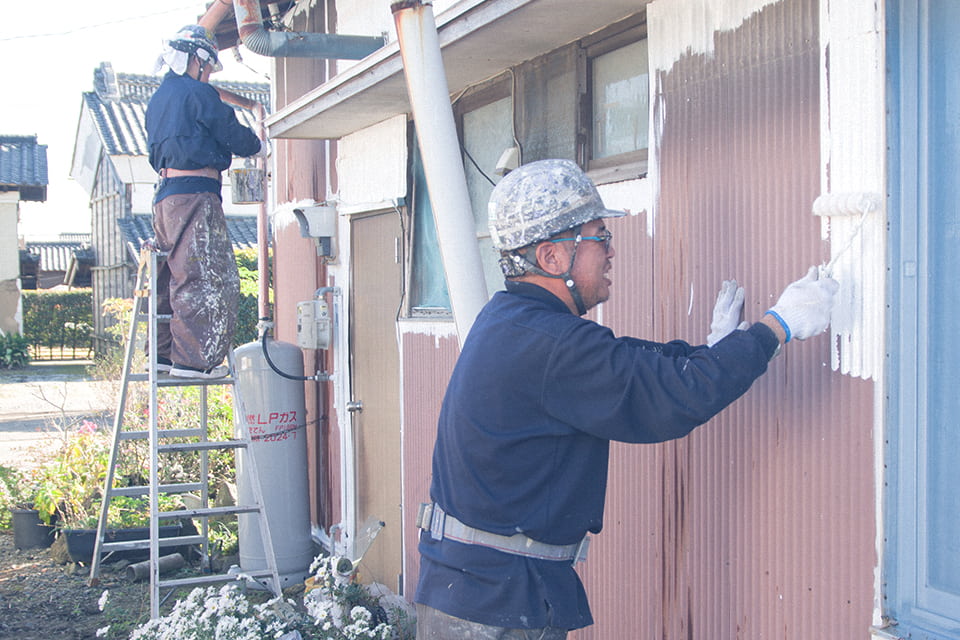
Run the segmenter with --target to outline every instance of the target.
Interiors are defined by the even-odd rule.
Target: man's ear
[[[565,255],[560,255],[564,252],[559,248],[559,243],[547,242],[542,242],[536,246],[536,256],[539,267],[548,274],[558,276],[566,272],[568,259]]]

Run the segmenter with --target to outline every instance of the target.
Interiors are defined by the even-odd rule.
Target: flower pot
[[[63,529],[62,533],[66,538],[67,551],[71,559],[75,562],[91,563],[92,561],[97,534],[97,529]],[[148,526],[135,528],[113,529],[106,531],[104,542],[123,542],[143,540],[149,540],[150,531]],[[149,559],[149,548],[114,551],[103,558],[103,563],[122,559],[134,562]],[[163,525],[159,527],[159,538],[167,538],[195,534],[197,530],[191,525],[186,527],[181,523],[169,525]],[[164,547],[160,553],[171,553],[170,548]]]
[[[54,540],[55,527],[45,524],[41,521],[37,510],[13,508],[11,512],[15,547],[19,550],[34,548],[49,548]]]

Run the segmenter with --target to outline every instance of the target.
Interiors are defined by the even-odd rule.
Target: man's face
[[[604,242],[583,239],[578,247],[572,271],[574,281],[581,295],[586,308],[590,309],[609,298],[611,281],[607,276],[612,266],[611,259],[616,254],[611,244],[608,248]],[[604,219],[597,219],[582,225],[580,234],[584,237],[603,237],[608,233]],[[574,242],[561,243],[568,256],[573,250]]]

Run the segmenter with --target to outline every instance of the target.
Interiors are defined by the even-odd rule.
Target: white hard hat
[[[549,238],[559,233],[599,218],[622,217],[626,212],[607,209],[592,181],[573,161],[562,159],[549,159],[525,164],[507,174],[494,188],[488,204],[489,226],[494,247],[502,251],[514,250]]]

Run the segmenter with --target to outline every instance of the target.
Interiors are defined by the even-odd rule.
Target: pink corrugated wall
[[[743,399],[686,439],[651,447],[613,446],[605,527],[583,572],[597,624],[572,636],[576,640],[635,638],[867,638],[871,619],[874,555],[873,386],[830,371],[827,336],[791,344]],[[819,192],[818,3],[814,0],[787,0],[763,9],[734,31],[717,34],[713,55],[686,55],[658,80],[663,99],[663,137],[659,148],[660,196],[653,239],[646,236],[646,222],[639,217],[615,222],[616,246],[613,295],[602,318],[619,333],[703,342],[721,279],[735,277],[747,288],[746,315],[752,320],[772,305],[783,286],[829,256],[810,206]]]
[[[613,445],[604,531],[594,539],[588,562],[580,567],[597,621],[594,626],[571,634],[571,640],[786,638],[867,639],[872,615],[874,553],[873,384],[831,372],[826,335],[803,343],[791,343],[745,397],[685,440],[651,446]],[[615,221],[614,293],[598,316],[618,333],[663,340],[682,338],[699,344],[706,336],[715,294],[723,278],[735,277],[747,287],[746,315],[752,320],[772,305],[783,287],[829,255],[810,207],[819,190],[818,1],[786,0],[761,10],[733,32],[717,34],[713,55],[687,55],[658,80],[664,99],[664,133],[659,151],[660,197],[654,235],[650,238],[643,215]],[[416,504],[426,495],[437,412],[457,352],[456,339],[404,333],[405,584],[409,598],[416,580],[417,556],[412,520]]]
[[[455,334],[445,337],[405,331],[402,338],[403,368],[403,482],[404,595],[412,601],[418,576],[419,556],[417,549],[418,531],[415,525],[418,504],[429,501],[432,450],[436,437],[436,428],[443,396],[459,350],[458,341]]]

